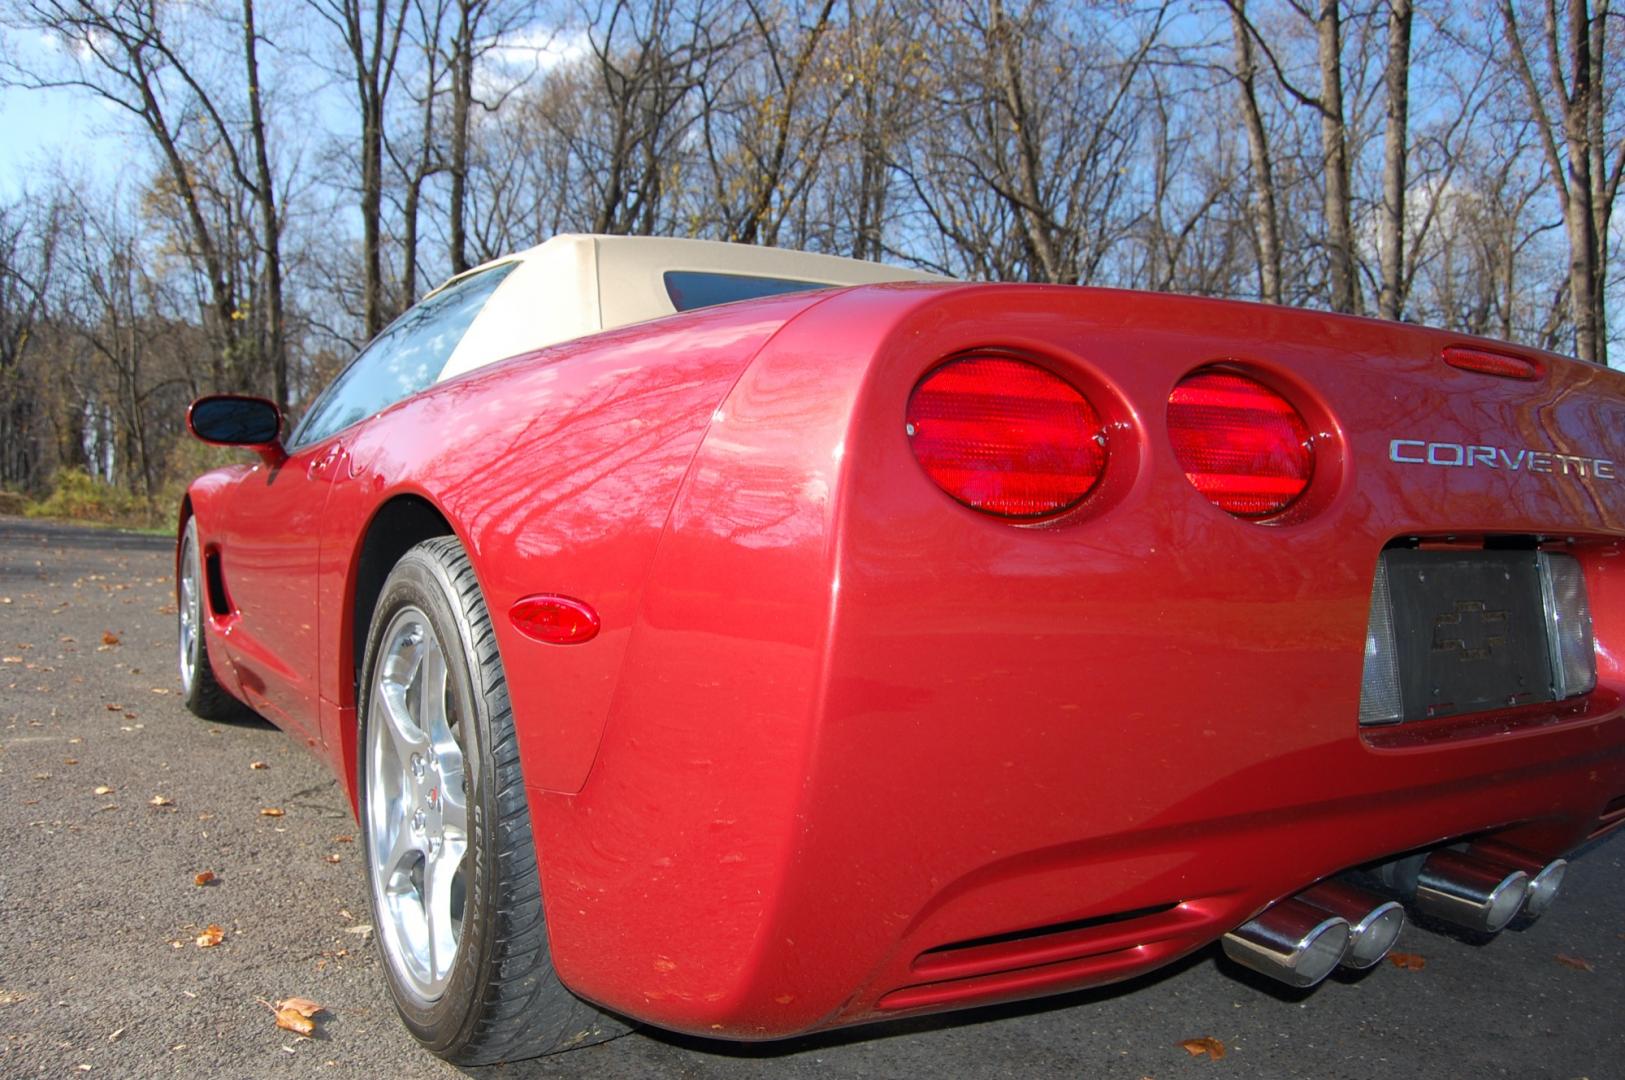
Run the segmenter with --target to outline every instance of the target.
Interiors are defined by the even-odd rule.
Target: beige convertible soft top
[[[562,234],[525,251],[493,260],[468,274],[506,263],[518,264],[501,283],[459,343],[439,377],[442,381],[499,359],[606,330],[673,314],[676,310],[665,275],[684,272],[782,280],[840,286],[896,281],[945,281],[941,276],[866,261],[773,248],[697,240],[577,234]]]

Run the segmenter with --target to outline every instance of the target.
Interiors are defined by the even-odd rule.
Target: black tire
[[[571,994],[558,979],[551,961],[539,876],[510,703],[490,618],[467,555],[453,536],[423,541],[401,558],[384,584],[369,629],[358,700],[358,791],[370,903],[387,985],[407,1028],[426,1048],[454,1064],[470,1066],[535,1057],[605,1041],[629,1031],[627,1024]],[[425,998],[396,946],[389,941],[377,848],[386,846],[373,829],[374,809],[369,794],[369,757],[389,761],[388,750],[375,750],[371,731],[374,690],[386,633],[403,618],[421,618],[437,639],[446,670],[443,716],[461,752],[467,825],[466,852],[459,861],[461,912],[455,954],[437,997]]]
[[[177,637],[180,654],[180,670],[185,706],[195,715],[208,721],[225,721],[243,717],[248,709],[220,685],[216,679],[209,658],[207,637],[203,629],[207,589],[195,517],[188,519],[181,538],[177,560]],[[194,632],[189,642],[187,632],[188,614]],[[186,585],[190,573],[191,589]]]

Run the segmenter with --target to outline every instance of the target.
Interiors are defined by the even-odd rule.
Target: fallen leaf
[[[170,693],[170,689],[159,687],[151,687],[151,692],[155,694],[166,695]]]
[[[336,844],[343,843],[353,843],[353,836],[344,834],[340,834],[332,837],[331,842]]]
[[[341,856],[335,853],[324,856],[324,861],[330,864],[338,864],[341,860]]]
[[[114,712],[122,711],[124,707],[123,703],[107,703],[105,707],[107,711]]]
[[[261,816],[277,818],[283,817],[285,813],[284,809],[273,807],[262,808],[259,812]]]
[[[105,796],[114,793],[114,788],[107,785],[100,785],[93,789],[93,794],[100,796]]]
[[[373,927],[369,924],[361,924],[347,928],[346,932],[352,934],[358,935],[365,939],[369,938],[373,933]]]
[[[262,761],[255,761],[250,763],[249,768],[252,770],[263,770],[268,768],[268,765]]]
[[[126,1030],[126,1028],[121,1027],[108,1035],[108,1040],[112,1042],[116,1042],[122,1037]]]
[[[1403,970],[1418,971],[1422,970],[1426,964],[1425,958],[1417,954],[1398,952],[1390,952],[1387,958],[1395,966]]]
[[[292,1009],[275,1010],[276,1026],[281,1029],[288,1030],[304,1037],[309,1037],[313,1035],[315,1030],[315,1022]]]
[[[273,1004],[260,998],[260,1002],[273,1012],[277,1027],[305,1037],[311,1037],[315,1031],[314,1016],[323,1011],[323,1007],[319,1004],[302,998],[289,998]]]
[[[1226,1051],[1224,1044],[1218,1039],[1209,1036],[1184,1040],[1177,1044],[1193,1057],[1200,1057],[1205,1056],[1214,1061],[1224,1058]]]
[[[120,644],[120,639],[119,635],[111,631],[105,631],[102,637],[102,644],[106,646],[115,646]]]
[[[1573,969],[1588,972],[1594,972],[1594,967],[1590,962],[1580,957],[1559,953],[1556,957],[1558,962]]]
[[[301,997],[293,997],[277,1001],[274,1005],[277,1011],[293,1010],[309,1020],[325,1010],[323,1005]]]
[[[0,1005],[8,1005],[17,1003],[27,999],[27,995],[18,991],[0,990]]]
[[[166,807],[174,805],[173,800],[161,794],[152,797],[149,801],[150,805],[157,807]]]
[[[74,758],[63,758],[63,763],[70,766],[78,764],[78,759]]]
[[[32,775],[35,781],[48,780],[52,777],[49,772],[39,772]]]
[[[198,887],[204,887],[215,881],[216,877],[215,873],[211,870],[205,870],[194,875],[194,885]]]
[[[199,948],[211,948],[220,944],[225,935],[223,930],[218,924],[212,924],[196,937],[195,942]]]

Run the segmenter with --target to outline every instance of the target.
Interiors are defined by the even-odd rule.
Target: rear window
[[[827,283],[702,271],[666,271],[663,277],[668,295],[676,310],[680,312],[739,301],[791,293],[837,287]]]

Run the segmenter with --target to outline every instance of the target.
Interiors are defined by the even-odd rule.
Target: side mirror
[[[280,442],[282,419],[279,408],[267,399],[245,395],[223,394],[203,397],[192,403],[187,412],[186,423],[192,434],[203,442],[216,445],[239,446],[254,450],[268,465],[274,467],[286,459],[286,453]]]

